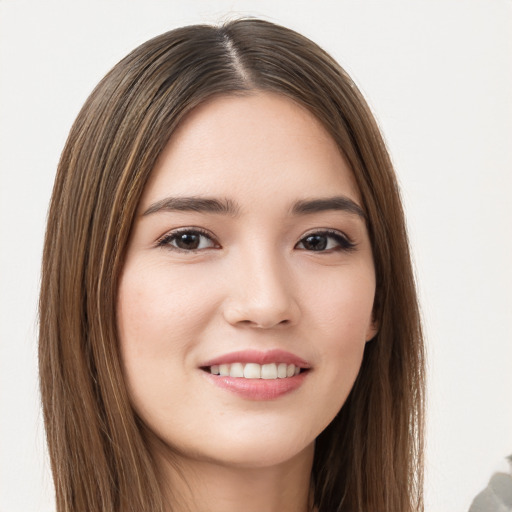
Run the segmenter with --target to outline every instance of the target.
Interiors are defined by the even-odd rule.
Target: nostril
[[[286,326],[292,323],[287,319],[275,322],[270,319],[269,321],[244,320],[240,320],[235,322],[229,322],[241,326],[245,326],[254,328],[259,329],[267,329],[274,328],[280,326]]]
[[[263,300],[261,297],[244,295],[242,298],[235,295],[230,297],[223,305],[223,315],[226,321],[233,326],[248,327],[263,329],[269,329],[279,327],[286,327],[295,323],[300,317],[300,312],[297,302],[291,297],[283,298],[282,296],[280,300]]]

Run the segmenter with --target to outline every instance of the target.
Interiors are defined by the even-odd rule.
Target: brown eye
[[[182,233],[177,236],[174,241],[176,246],[181,249],[188,250],[194,250],[199,248],[201,240],[201,235],[194,233]]]
[[[164,247],[181,251],[195,251],[217,247],[217,245],[210,236],[202,232],[195,230],[183,230],[169,234],[159,241],[158,246]]]
[[[346,236],[339,232],[335,231],[333,232],[328,231],[324,232],[318,232],[309,234],[300,240],[295,247],[298,249],[316,252],[331,251],[350,251],[355,249],[355,244],[349,240]]]
[[[324,235],[310,235],[302,240],[302,244],[304,249],[308,250],[317,251],[324,251],[327,246],[327,237]]]

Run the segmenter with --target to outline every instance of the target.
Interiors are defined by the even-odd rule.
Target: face
[[[289,99],[269,93],[256,93],[241,97],[229,96],[212,99],[191,112],[173,135],[153,171],[140,202],[120,282],[118,305],[118,323],[123,366],[133,407],[149,428],[181,458],[248,467],[278,464],[313,449],[315,439],[332,420],[345,401],[360,368],[365,343],[376,333],[372,320],[375,280],[373,260],[358,189],[351,171],[334,142],[315,117]]]

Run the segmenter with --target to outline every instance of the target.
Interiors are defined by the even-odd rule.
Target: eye
[[[167,234],[158,241],[158,246],[167,248],[174,250],[189,252],[218,247],[219,246],[208,233],[197,229],[187,229],[181,229]]]
[[[295,248],[298,249],[317,252],[337,251],[350,251],[355,249],[356,245],[340,232],[336,231],[322,231],[308,234],[304,237],[296,244]]]

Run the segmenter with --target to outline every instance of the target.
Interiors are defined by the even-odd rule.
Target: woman
[[[366,103],[346,73],[314,43],[289,30],[258,19],[234,21],[221,27],[196,26],[173,30],[140,46],[113,68],[89,97],[74,125],[61,158],[50,209],[44,254],[40,314],[40,378],[45,419],[59,512],[80,510],[137,511],[203,510],[402,511],[422,510],[423,349],[417,303],[401,204],[393,170],[379,131]]]

